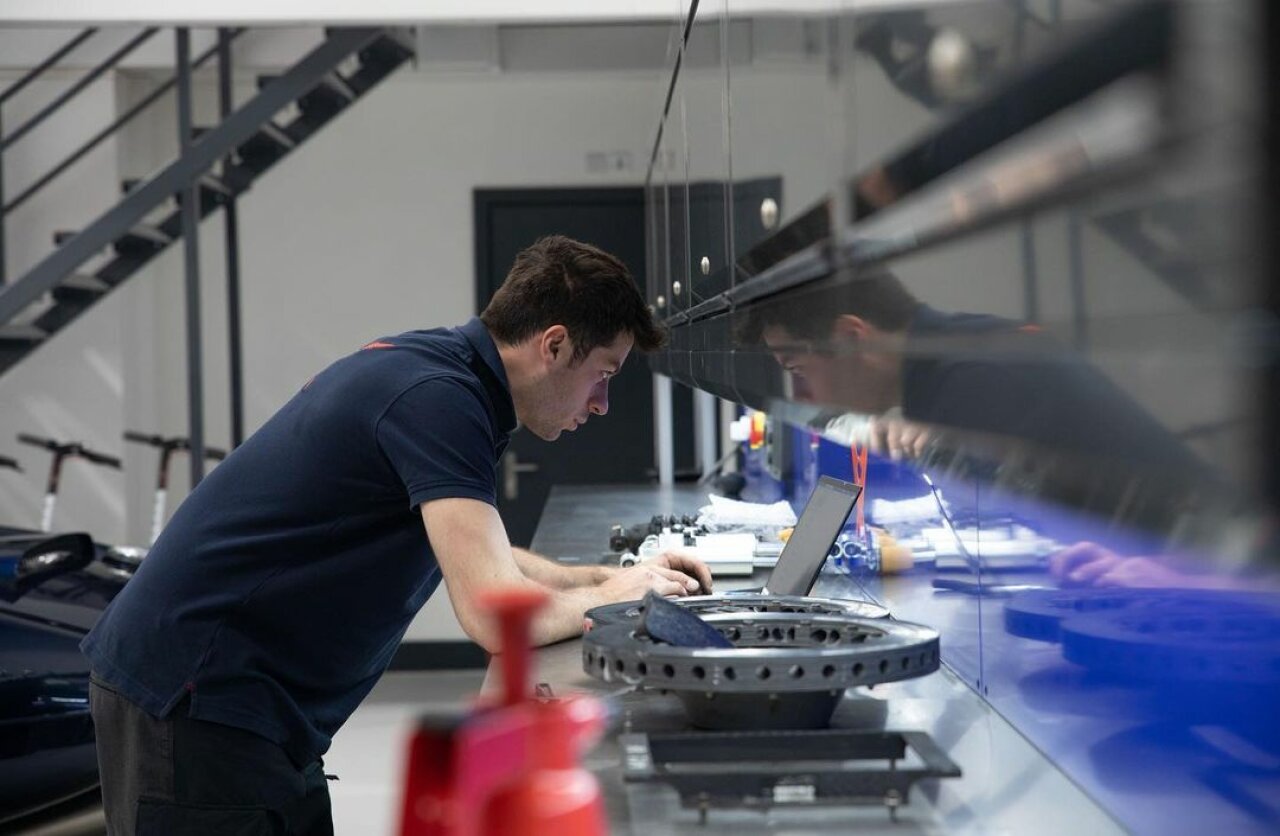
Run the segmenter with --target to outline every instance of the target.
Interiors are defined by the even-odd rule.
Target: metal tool
[[[487,595],[484,604],[498,616],[502,651],[496,658],[501,665],[503,690],[500,703],[485,702],[467,714],[421,718],[411,741],[400,827],[400,836],[543,836],[603,836],[607,831],[602,792],[596,779],[577,763],[581,752],[595,742],[604,730],[606,711],[600,700],[585,696],[540,700],[529,686],[531,619],[546,597],[540,592],[517,589]]]
[[[959,777],[962,771],[928,735],[920,732],[829,730],[778,732],[696,732],[629,734],[620,735],[625,779],[630,782],[663,782],[677,790],[683,807],[698,809],[704,825],[710,808],[748,808],[757,810],[851,804],[883,804],[895,821],[898,807],[908,802],[911,785],[923,778]]]

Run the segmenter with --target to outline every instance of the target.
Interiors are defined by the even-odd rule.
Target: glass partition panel
[[[829,236],[830,220],[827,203],[840,178],[839,154],[842,126],[835,75],[831,72],[831,38],[836,4],[806,4],[801,12],[784,3],[775,9],[752,2],[749,14],[729,0],[731,23],[728,30],[730,151],[732,162],[732,255],[738,266],[737,282],[748,279],[789,255]]]
[[[1280,581],[1276,511],[1261,498],[1257,439],[1274,430],[1259,419],[1258,283],[1265,280],[1250,232],[1259,183],[1247,53],[1250,14],[1242,3],[1102,3],[945,4],[853,17],[855,34],[894,21],[887,53],[854,61],[851,78],[852,172],[883,159],[939,162],[945,141],[915,159],[909,154],[984,101],[981,89],[934,106],[907,62],[892,74],[883,56],[903,58],[921,25],[963,33],[971,45],[976,80],[989,53],[991,91],[1082,32],[1091,50],[1099,18],[1176,22],[1145,33],[1180,33],[1169,55],[1139,38],[1115,46],[1131,61],[1148,48],[1151,60],[1124,83],[1055,122],[1036,117],[1044,99],[1011,97],[993,124],[1017,128],[971,158],[985,168],[973,181],[949,164],[866,211],[851,232],[883,247],[852,247],[827,276],[753,296],[733,311],[733,374],[740,398],[827,439],[869,447],[866,520],[882,531],[846,570],[898,616],[940,628],[944,661],[1130,831],[1155,834],[1206,827],[1268,833],[1280,819],[1280,726],[1272,709],[1280,698]],[[929,202],[953,224],[944,233],[902,220]],[[1001,170],[987,154],[1012,148],[1038,163]],[[1076,84],[1103,65],[1066,66]],[[1129,156],[1097,156],[1098,149],[1118,147]],[[976,206],[1002,208],[979,217]]]
[[[729,25],[726,0],[701,3],[686,45],[681,75],[680,104],[685,121],[688,150],[689,189],[688,195],[689,249],[685,270],[689,283],[684,290],[690,309],[729,288],[732,274],[728,264],[729,224],[727,209],[729,194],[728,124],[726,111],[728,58],[726,44]]]

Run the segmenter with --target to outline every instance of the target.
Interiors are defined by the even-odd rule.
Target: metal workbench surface
[[[832,721],[833,727],[877,731],[926,731],[964,771],[961,778],[920,781],[893,823],[885,807],[776,807],[768,812],[712,809],[704,826],[696,810],[682,808],[675,791],[659,784],[624,783],[617,733],[688,730],[681,705],[675,697],[658,692],[615,689],[583,673],[580,639],[540,649],[535,654],[535,681],[548,683],[556,694],[579,690],[607,697],[616,715],[611,731],[585,762],[601,781],[613,833],[658,834],[703,833],[844,833],[852,831],[893,834],[956,832],[1062,834],[1123,832],[1122,828],[947,668],[926,677],[848,692]],[[554,488],[531,547],[551,557],[567,556],[575,563],[597,561],[606,549],[609,525],[639,523],[658,513],[691,514],[706,501],[704,492],[695,489],[621,486],[579,486]],[[823,575],[814,594],[826,597],[862,597],[860,589],[845,575]],[[758,585],[763,577],[758,577],[716,587]],[[495,687],[496,667],[490,667],[485,688]]]

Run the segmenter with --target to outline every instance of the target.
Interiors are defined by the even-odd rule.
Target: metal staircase
[[[83,229],[55,234],[56,249],[17,280],[0,285],[0,375],[18,363],[184,235],[183,195],[198,194],[196,220],[231,204],[258,179],[412,56],[408,40],[388,29],[330,29],[319,45],[280,76],[260,76],[258,93],[210,129],[194,129],[177,158],[146,180],[125,182],[121,199]],[[137,106],[26,191],[5,205],[0,198],[0,219],[139,111]],[[0,95],[1,102],[92,34],[89,29]],[[212,56],[213,49],[181,68],[177,76],[140,104],[148,104],[174,85],[190,84],[190,71]],[[27,134],[34,119],[0,140],[0,151]],[[130,50],[122,49],[88,75],[96,78],[124,57]],[[157,30],[147,30],[130,44],[135,47]],[[61,96],[48,111],[64,103]],[[102,266],[84,269],[91,262]]]

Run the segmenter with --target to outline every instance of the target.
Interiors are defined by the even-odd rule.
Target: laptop
[[[819,481],[763,588],[732,590],[728,594],[762,594],[780,596],[806,596],[815,584],[833,544],[848,518],[863,488],[854,484],[823,476]]]

